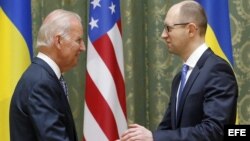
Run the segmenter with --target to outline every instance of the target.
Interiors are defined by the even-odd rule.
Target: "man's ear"
[[[189,29],[189,34],[191,37],[195,35],[198,29],[197,26],[193,23],[191,23],[188,25]]]
[[[53,37],[53,41],[56,47],[60,47],[61,45],[61,36],[59,35],[57,35]]]

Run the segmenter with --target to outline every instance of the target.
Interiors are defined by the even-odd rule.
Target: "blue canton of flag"
[[[120,5],[119,0],[93,0],[92,2],[91,0],[90,10],[89,23],[88,34],[89,32],[89,37],[91,41],[92,42],[101,37],[102,35],[107,33],[114,25],[119,19],[120,21]]]

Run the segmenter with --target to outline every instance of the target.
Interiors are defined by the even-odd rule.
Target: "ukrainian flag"
[[[226,60],[232,65],[233,65],[233,61],[232,46],[231,37],[230,24],[229,13],[228,0],[197,0],[203,7],[205,10],[207,16],[208,22],[207,32],[205,38],[206,42],[216,54]]]
[[[31,62],[31,58],[33,53],[32,48],[32,29],[31,22],[32,24],[31,13],[31,0],[0,0],[0,141],[10,141],[9,132],[9,110],[10,100],[17,82],[25,70]]]
[[[231,33],[230,28],[229,9],[229,5],[228,0],[195,0],[200,3],[205,10],[207,16],[208,22],[207,32],[206,33],[205,40],[208,45],[215,53],[216,54],[230,63],[233,68],[234,61],[233,58],[232,48]],[[239,122],[238,113],[237,115],[236,124],[240,123]]]

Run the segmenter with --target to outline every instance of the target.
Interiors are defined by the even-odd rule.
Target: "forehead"
[[[71,23],[71,31],[76,32],[82,32],[83,30],[82,24],[78,21],[75,21]]]
[[[179,16],[180,11],[178,7],[180,7],[178,5],[174,5],[174,6],[170,8],[166,15],[164,22],[166,24],[171,24],[179,21],[180,14]]]

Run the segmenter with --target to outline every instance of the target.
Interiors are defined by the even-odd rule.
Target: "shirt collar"
[[[194,68],[196,64],[202,55],[208,48],[208,46],[204,43],[200,45],[190,56],[185,63],[186,64],[191,68]]]
[[[61,72],[57,64],[50,58],[48,58],[50,57],[45,54],[41,52],[39,52],[37,56],[39,58],[45,61],[52,69],[55,73],[58,78],[59,79],[61,75]]]

